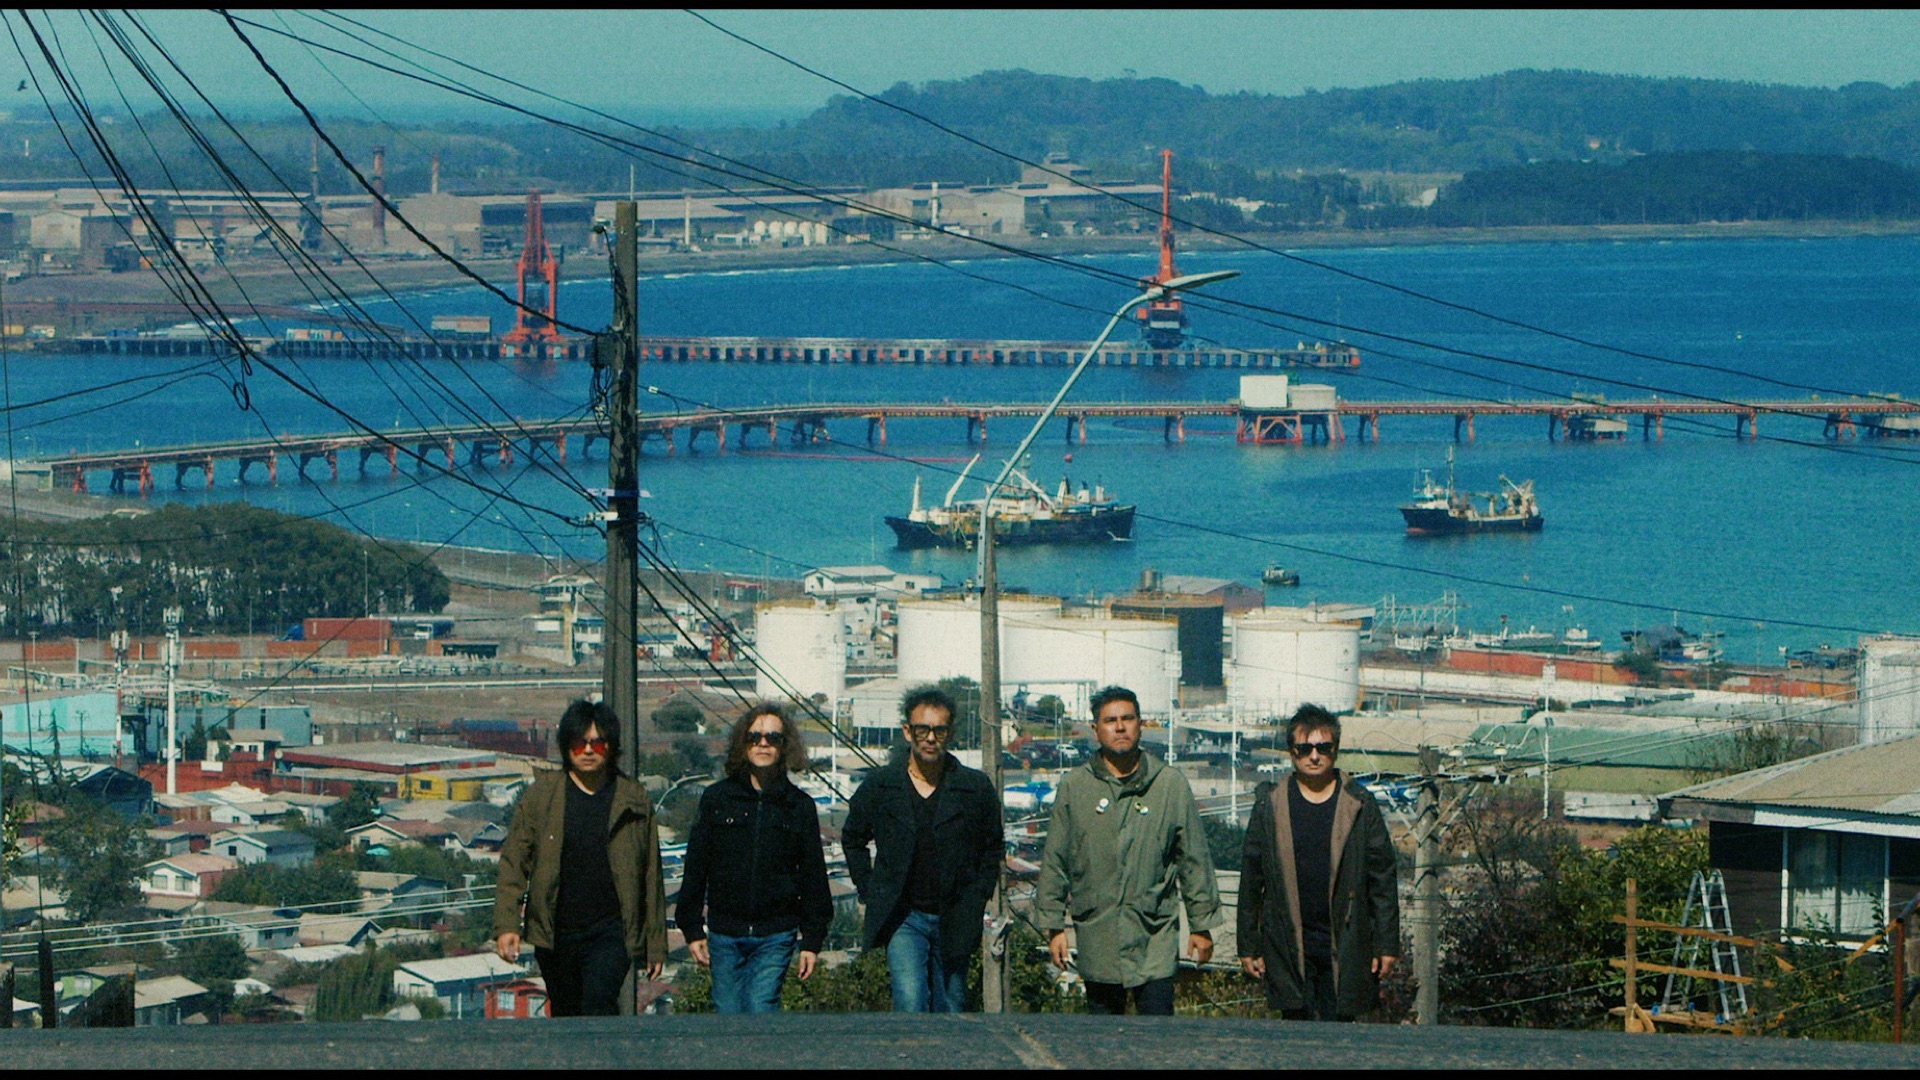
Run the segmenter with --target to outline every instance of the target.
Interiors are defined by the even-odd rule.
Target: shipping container
[[[384,618],[341,618],[315,617],[304,620],[304,632],[307,642],[321,642],[331,640],[359,640],[384,641],[391,636],[391,621]]]
[[[184,658],[189,660],[239,658],[241,654],[241,646],[237,640],[188,640],[183,642]]]
[[[1306,411],[1330,411],[1336,408],[1337,399],[1335,387],[1327,384],[1294,384],[1288,391],[1289,408],[1293,410]]]
[[[437,315],[432,318],[431,329],[435,334],[445,333],[476,336],[491,336],[492,332],[491,318],[487,316],[469,315]]]
[[[1240,405],[1243,410],[1254,411],[1287,409],[1289,375],[1241,375],[1240,380]]]

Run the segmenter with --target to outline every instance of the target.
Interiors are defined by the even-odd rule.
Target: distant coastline
[[[1249,234],[1250,238],[1274,248],[1325,250],[1409,246],[1803,238],[1808,239],[1920,235],[1920,220],[1854,221],[1773,221],[1721,223],[1617,225],[1560,225],[1269,232]],[[1019,252],[999,252],[962,237],[893,242],[887,249],[869,243],[776,249],[736,249],[678,254],[642,254],[642,277],[769,270],[828,268],[918,261],[917,256],[941,261],[1016,258]],[[171,300],[162,282],[154,275],[96,273],[27,278],[6,284],[5,303],[10,306],[58,303],[163,304]],[[250,303],[297,305],[311,304],[310,286],[284,268],[238,269],[234,275],[247,291],[244,301],[229,281],[208,279],[215,295],[238,311]],[[1155,239],[1148,234],[996,241],[1018,250],[1055,257],[1151,253]],[[432,259],[369,260],[386,291],[396,294],[461,285],[472,280],[456,268]],[[607,273],[604,258],[580,253],[563,265],[563,279],[602,279]],[[1222,238],[1188,233],[1181,236],[1181,250],[1188,255],[1250,249]],[[469,262],[469,269],[500,288],[511,289],[514,261],[498,259]],[[346,293],[362,300],[379,297],[382,290],[348,269],[337,280]]]

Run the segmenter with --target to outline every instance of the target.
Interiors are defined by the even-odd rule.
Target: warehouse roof
[[[1800,811],[1823,810],[1920,818],[1920,734],[1871,744],[1840,749],[1687,787],[1662,797],[1663,811],[1679,816],[1705,817],[1710,820],[1737,820],[1760,805]]]

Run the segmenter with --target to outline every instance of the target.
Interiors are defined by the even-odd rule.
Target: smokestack
[[[382,249],[387,247],[384,172],[385,164],[384,147],[376,146],[373,152],[373,171],[372,184],[376,195],[374,211],[374,227],[376,244]]]
[[[439,151],[435,151],[432,156],[431,167],[430,193],[436,195],[440,193],[441,160]]]
[[[316,133],[312,140],[310,171],[310,197],[317,202],[318,196],[319,174],[318,137]]]

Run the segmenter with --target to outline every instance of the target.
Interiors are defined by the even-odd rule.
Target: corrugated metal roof
[[[1845,748],[1680,789],[1662,798],[1731,804],[1772,805],[1802,809],[1825,809],[1895,815],[1920,816],[1920,734],[1868,745]]]
[[[1607,767],[1684,769],[1697,767],[1711,760],[1720,747],[1735,738],[1732,728],[1686,724],[1661,727],[1605,728],[1559,723],[1551,727],[1521,723],[1484,725],[1476,729],[1466,749],[1468,758],[1480,760],[1497,757],[1507,762],[1539,762],[1548,754],[1556,767],[1573,764]],[[1545,737],[1550,730],[1550,750]]]

